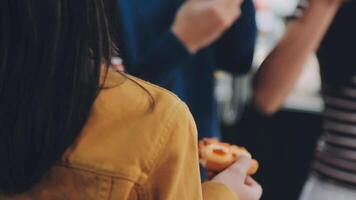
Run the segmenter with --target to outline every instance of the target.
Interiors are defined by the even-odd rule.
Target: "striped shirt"
[[[355,7],[355,3],[350,2],[350,5],[343,5],[331,28],[330,32],[326,37],[321,46],[322,56],[319,52],[319,57],[321,66],[322,80],[323,85],[322,92],[325,103],[325,110],[323,113],[324,122],[323,123],[323,134],[318,143],[316,150],[315,160],[313,166],[313,170],[319,175],[330,180],[340,183],[350,185],[356,188],[356,93],[356,65],[354,65],[356,58],[355,51],[351,51],[347,47],[354,48],[349,43],[355,46],[356,44],[351,42],[355,41],[356,33],[355,28],[347,27],[345,18],[351,20],[356,18],[355,10],[344,7],[351,6]],[[301,1],[294,15],[290,19],[297,19],[303,16],[303,12],[307,9],[309,5],[308,1]],[[340,49],[336,47],[335,43],[340,43]],[[330,55],[326,57],[324,56],[326,51]],[[344,38],[348,37],[349,41]]]

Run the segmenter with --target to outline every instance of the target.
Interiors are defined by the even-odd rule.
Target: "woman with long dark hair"
[[[195,124],[186,106],[176,97],[157,87],[130,76],[116,72],[109,67],[109,61],[115,50],[110,38],[109,24],[103,0],[1,0],[0,5],[0,173],[0,199],[34,199],[38,200],[61,199],[166,199],[217,199],[236,199],[237,194],[241,200],[258,199],[261,192],[260,186],[245,174],[251,160],[243,157],[234,165],[210,181],[201,185],[199,175]]]

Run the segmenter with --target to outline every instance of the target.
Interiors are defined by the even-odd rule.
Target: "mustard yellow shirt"
[[[144,200],[237,200],[235,194],[222,184],[212,182],[200,183],[197,147],[197,135],[194,121],[185,104],[172,94],[156,86],[130,76],[126,77],[110,70],[106,83],[106,87],[100,93],[95,102],[89,119],[76,143],[65,153],[62,160],[57,163],[44,178],[41,183],[25,194],[12,197],[0,196],[0,200],[22,199],[27,200]]]

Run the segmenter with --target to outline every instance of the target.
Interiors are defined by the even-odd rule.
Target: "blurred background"
[[[300,192],[307,177],[314,150],[315,143],[321,133],[321,117],[320,113],[323,108],[323,103],[319,93],[321,85],[318,62],[315,55],[311,55],[309,60],[305,67],[304,72],[294,90],[285,102],[282,110],[273,116],[262,116],[250,109],[247,103],[250,97],[251,78],[254,72],[278,41],[285,31],[287,19],[294,11],[299,0],[255,0],[257,11],[257,22],[259,34],[254,62],[254,69],[249,75],[238,77],[234,77],[226,72],[220,71],[216,72],[216,94],[219,104],[224,139],[232,143],[243,144],[250,150],[261,163],[261,169],[257,177],[264,188],[264,200],[286,199],[291,200],[298,199]]]

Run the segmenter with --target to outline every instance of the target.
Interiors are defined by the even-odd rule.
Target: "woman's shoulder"
[[[159,114],[163,114],[167,111],[178,106],[182,108],[182,109],[186,109],[185,104],[173,93],[163,88],[141,79],[130,75],[109,71],[108,73],[102,89],[96,101],[96,105],[102,109],[103,109],[103,104],[108,104],[111,106],[110,110],[115,111],[121,111],[115,114],[123,115],[122,111],[123,107],[127,108],[126,112],[134,113],[136,112],[139,114],[146,111],[152,111],[147,113],[154,114],[158,112],[163,111]],[[133,110],[128,110],[131,108]]]
[[[167,144],[173,133],[179,126],[194,125],[193,119],[187,107],[180,99],[170,92],[166,90],[142,80],[134,77],[124,75],[125,80],[121,84],[111,88],[104,89],[99,95],[94,105],[92,114],[82,132],[81,136],[76,144],[69,151],[64,159],[69,165],[81,168],[88,168],[99,173],[108,173],[113,176],[121,177],[125,177],[130,180],[137,181],[141,180],[147,175],[162,152],[167,148]],[[184,131],[177,134],[187,134]]]

